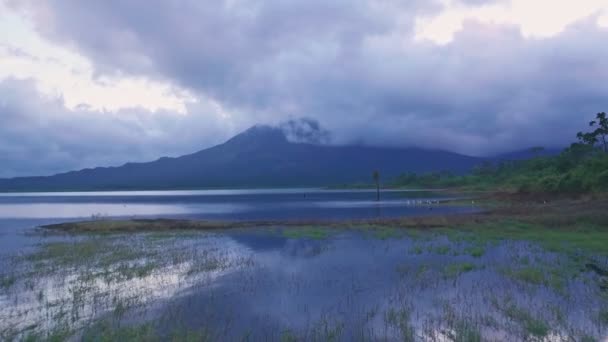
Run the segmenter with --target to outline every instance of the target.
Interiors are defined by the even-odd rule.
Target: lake
[[[3,255],[0,264],[0,340],[100,340],[245,341],[353,341],[403,340],[408,341],[484,341],[489,340],[604,341],[608,336],[608,298],[605,287],[608,282],[600,271],[608,268],[608,258],[601,253],[562,245],[548,245],[534,238],[535,227],[511,221],[479,231],[452,227],[444,229],[407,229],[357,222],[343,229],[329,225],[287,226],[276,223],[263,227],[208,231],[151,232],[71,235],[33,229],[36,225],[92,217],[164,217],[251,220],[279,220],[363,218],[478,212],[475,206],[444,206],[440,202],[451,197],[442,193],[400,191],[384,192],[382,202],[374,201],[374,191],[331,191],[316,189],[291,189],[287,190],[234,190],[106,193],[14,194],[0,196]],[[590,231],[590,237],[606,238],[602,232]]]
[[[0,194],[0,219],[59,219],[88,218],[94,215],[106,217],[177,217],[194,219],[247,220],[324,219],[351,219],[393,217],[424,214],[435,208],[442,213],[469,212],[475,209],[469,206],[459,207],[438,207],[429,205],[438,201],[457,198],[451,195],[428,191],[383,190],[380,201],[375,200],[377,194],[374,190],[278,189],[258,189],[254,190],[221,190],[98,192],[32,193],[18,193]]]
[[[473,206],[441,206],[434,202],[458,198],[456,196],[438,192],[425,191],[385,190],[381,192],[381,201],[375,201],[376,194],[375,190],[328,190],[312,188],[304,189],[242,189],[220,190],[167,191],[64,192],[60,193],[0,193],[0,246],[0,251],[8,251],[22,248],[32,238],[22,234],[27,229],[41,225],[69,221],[105,218],[171,218],[221,220],[320,220],[382,218],[417,215],[428,215],[444,213],[471,213],[479,210]]]

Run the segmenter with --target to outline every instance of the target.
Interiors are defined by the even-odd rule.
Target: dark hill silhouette
[[[531,148],[527,148],[529,149],[524,149],[502,154],[497,156],[496,159],[503,160],[523,160],[530,159],[536,157],[546,157],[555,156],[559,154],[563,151],[563,148],[544,148],[537,150]]]
[[[138,189],[165,189],[227,187],[323,186],[357,182],[371,182],[372,171],[376,169],[381,172],[382,179],[389,179],[405,172],[414,172],[418,173],[445,170],[457,173],[465,173],[484,159],[444,151],[413,148],[392,148],[361,146],[336,146],[289,142],[281,129],[267,126],[255,126],[221,144],[192,154],[174,158],[164,157],[152,162],[140,163],[130,163],[117,167],[102,167],[69,172],[46,177],[24,177],[9,179],[0,179],[0,191],[36,191]]]

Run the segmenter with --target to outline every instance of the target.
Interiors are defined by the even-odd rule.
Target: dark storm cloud
[[[442,148],[473,154],[487,154],[536,145],[557,146],[568,144],[594,113],[608,108],[608,88],[603,81],[608,74],[608,30],[597,26],[593,17],[572,25],[556,36],[543,39],[524,38],[517,27],[467,22],[448,45],[440,45],[412,39],[415,16],[430,15],[442,9],[438,1],[313,0],[309,1],[157,1],[76,1],[50,0],[44,3],[20,1],[14,5],[33,14],[40,32],[52,40],[74,47],[93,60],[98,74],[119,73],[169,80],[198,94],[212,97],[235,114],[226,119],[240,129],[255,123],[280,123],[291,117],[306,117],[316,120],[332,132],[332,143],[357,143]],[[497,1],[461,0],[464,5],[475,6]],[[182,144],[192,143],[177,133],[174,138]],[[165,134],[173,134],[178,130],[167,130]]]
[[[398,1],[336,0],[287,1],[281,0],[253,1],[159,1],[150,6],[150,1],[134,0],[130,1],[49,1],[45,7],[35,0],[31,9],[39,13],[40,30],[53,39],[77,46],[96,61],[99,72],[121,71],[131,73],[155,74],[160,77],[166,77],[188,87],[203,91],[229,104],[269,107],[288,97],[293,97],[293,84],[307,78],[303,72],[312,72],[316,74],[355,57],[361,49],[362,39],[389,32],[398,18],[388,15],[399,9],[409,24],[413,24],[413,15],[438,7],[433,1],[423,0],[409,1],[406,7]]]

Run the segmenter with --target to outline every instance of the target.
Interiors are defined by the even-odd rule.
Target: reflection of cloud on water
[[[422,206],[437,205],[441,202],[437,200],[422,200],[416,199],[382,200],[378,201],[371,199],[369,200],[337,200],[315,201],[294,201],[281,204],[282,206],[292,208],[304,208],[308,207],[325,208],[357,208],[380,207],[402,207],[407,206],[411,207]]]
[[[388,326],[387,315],[392,310],[409,309],[408,322],[420,338],[448,341],[458,322],[471,322],[477,324],[485,339],[512,340],[525,336],[524,325],[506,317],[505,310],[510,306],[523,309],[535,318],[542,319],[550,328],[548,339],[560,340],[592,331],[596,338],[606,334],[593,321],[602,305],[593,289],[584,277],[568,280],[564,294],[546,285],[524,283],[504,275],[500,270],[511,266],[522,257],[527,257],[540,265],[544,263],[559,265],[563,258],[534,247],[529,243],[505,242],[498,245],[487,245],[484,255],[476,259],[465,252],[466,242],[451,242],[445,237],[415,240],[409,239],[378,240],[351,233],[340,234],[328,240],[295,239],[242,232],[230,237],[215,235],[202,239],[155,240],[152,244],[134,244],[139,247],[155,245],[169,257],[172,249],[209,250],[209,257],[220,256],[234,265],[188,276],[201,254],[189,254],[173,267],[160,267],[147,276],[123,281],[106,282],[103,276],[96,276],[86,284],[96,296],[85,296],[84,305],[78,309],[82,319],[111,311],[116,303],[115,297],[129,305],[140,304],[155,317],[164,317],[169,329],[180,327],[230,327],[219,339],[229,340],[238,339],[249,331],[252,339],[279,339],[281,333],[290,328],[295,334],[307,334],[320,324],[329,330],[340,326],[345,340],[355,336],[365,336],[372,340],[400,338],[398,326]],[[57,323],[50,319],[59,309],[37,310],[37,290],[42,287],[48,302],[65,302],[68,310],[78,292],[79,277],[69,272],[63,283],[59,276],[40,279],[40,285],[21,297],[18,304],[11,296],[0,300],[0,318],[3,326],[15,323],[24,326],[38,320],[46,324]],[[445,273],[446,266],[463,262],[474,264],[474,269],[455,276]],[[564,324],[555,318],[555,308],[562,310]],[[449,244],[449,252],[434,252],[437,248]],[[243,258],[249,260],[246,267],[238,267]],[[418,246],[424,246],[420,253],[411,253]],[[14,308],[11,313],[5,309],[6,303]],[[257,237],[261,239],[261,244],[252,243]]]
[[[0,204],[0,219],[7,218],[15,219],[20,218],[89,218],[93,216],[106,217],[151,216],[174,215],[182,215],[196,213],[225,214],[244,210],[248,206],[231,204],[229,203],[176,205],[166,204],[131,204],[87,203],[33,203],[29,204]]]
[[[153,190],[131,191],[97,191],[75,192],[30,192],[8,193],[0,193],[0,197],[110,197],[155,196],[169,197],[170,196],[223,196],[246,195],[271,195],[294,194],[332,194],[355,193],[375,193],[376,189],[335,189],[313,188],[283,188],[275,189],[218,189],[196,190]],[[422,192],[431,193],[437,193],[437,190],[429,190],[419,189],[415,190],[399,189],[383,189],[381,193],[418,193]]]
[[[103,217],[128,217],[133,216],[199,218],[218,219],[291,219],[314,218],[333,218],[337,215],[344,218],[377,217],[379,213],[372,211],[365,212],[360,209],[369,208],[387,208],[392,216],[409,215],[447,197],[431,192],[424,198],[418,193],[403,191],[383,191],[382,201],[375,201],[375,193],[371,190],[278,189],[238,190],[165,191],[70,192],[66,193],[22,193],[0,194],[0,219],[74,219],[91,218],[94,214]],[[456,207],[449,208],[452,212]]]
[[[425,336],[438,341],[451,341],[457,325],[461,322],[473,322],[486,339],[510,340],[526,335],[521,324],[505,317],[504,309],[512,305],[547,323],[550,328],[548,339],[560,340],[568,336],[577,336],[594,329],[593,318],[599,304],[588,302],[593,297],[588,284],[581,279],[573,280],[567,285],[570,291],[567,297],[547,286],[524,284],[504,276],[499,270],[510,265],[514,255],[534,255],[535,259],[553,261],[554,255],[537,250],[532,253],[525,242],[500,245],[480,258],[473,258],[460,250],[464,246],[452,245],[453,252],[446,254],[424,252],[420,255],[407,253],[416,242],[412,240],[391,240],[385,241],[339,237],[328,241],[300,240],[288,240],[282,249],[258,250],[255,257],[256,268],[246,270],[246,275],[235,272],[222,280],[220,293],[230,294],[229,299],[223,300],[218,316],[239,312],[240,322],[235,324],[235,331],[256,325],[262,319],[267,331],[284,331],[289,328],[296,334],[307,334],[318,323],[342,327],[346,340],[361,329],[372,339],[399,339],[399,328],[387,328],[386,315],[391,310],[410,309],[408,322],[419,337]],[[473,263],[476,267],[471,271],[455,276],[446,275],[445,266],[463,262]],[[204,293],[194,293],[186,302],[204,303],[208,300]],[[564,310],[565,326],[555,320],[553,305]],[[239,285],[246,282],[254,283],[245,291],[239,291]],[[439,239],[428,243],[443,245],[449,240]],[[319,253],[309,253],[326,244]],[[188,312],[189,316],[196,316],[196,310]]]
[[[285,256],[307,258],[314,257],[319,255],[323,252],[324,242],[316,240],[298,239],[288,239],[285,244],[284,248],[282,250],[282,255]]]
[[[219,239],[209,236],[204,243],[195,244],[191,247],[199,249],[209,248],[208,259],[219,258],[222,264],[210,269],[198,269],[196,263],[202,261],[195,259],[153,269],[149,274],[140,277],[134,276],[130,278],[116,277],[118,264],[109,269],[93,269],[85,267],[74,270],[59,270],[59,272],[28,279],[22,284],[17,284],[9,291],[0,293],[0,332],[12,331],[16,332],[32,327],[40,331],[50,331],[65,320],[72,328],[77,328],[93,318],[97,318],[113,311],[119,305],[127,308],[147,305],[179,296],[189,292],[191,288],[211,285],[220,278],[232,273],[242,266],[243,261],[246,256],[240,247],[228,239]],[[217,250],[218,245],[223,248]]]

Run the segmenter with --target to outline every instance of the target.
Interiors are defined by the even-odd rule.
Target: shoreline
[[[480,213],[468,214],[418,215],[392,218],[320,220],[265,220],[219,221],[175,219],[160,218],[156,219],[139,219],[115,220],[111,219],[76,221],[39,226],[44,230],[71,233],[93,233],[200,230],[207,231],[226,229],[282,226],[295,228],[300,227],[320,226],[342,229],[363,226],[388,227],[399,229],[417,229],[450,228],[454,226],[473,226],[510,220],[533,224],[545,228],[560,229],[577,226],[583,223],[608,229],[608,198],[601,196],[558,197],[538,194],[527,195],[507,193],[477,193],[477,196],[467,198],[466,201],[475,201],[475,205],[483,209]],[[456,205],[465,200],[459,199],[446,201],[435,205]]]

